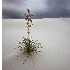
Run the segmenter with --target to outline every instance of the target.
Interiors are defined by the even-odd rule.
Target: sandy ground
[[[2,59],[3,65],[2,63],[3,70],[70,70],[70,18],[46,18],[42,19],[33,19],[33,24],[34,24],[31,28],[31,33],[30,38],[32,35],[33,40],[37,40],[42,43],[43,47],[44,48],[42,48],[40,53],[36,54],[33,55],[32,58],[28,58],[28,60],[25,55],[20,54],[16,53],[19,52],[13,48],[17,48],[19,46],[17,46],[19,42],[20,41],[21,41],[23,36],[26,37],[27,37],[26,28],[26,21],[23,19],[3,19],[2,26],[3,27],[2,32],[3,39],[2,42],[3,42],[2,49],[3,50],[2,55],[3,59],[2,57],[3,61]],[[23,63],[25,59],[27,59],[26,63],[23,66],[22,63]],[[34,60],[34,65],[33,63]],[[17,56],[18,54],[18,58]]]

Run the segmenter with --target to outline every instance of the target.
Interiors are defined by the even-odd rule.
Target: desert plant
[[[32,16],[34,15],[31,14],[29,9],[27,9],[28,14],[23,14],[25,15],[25,19],[27,22],[26,21],[27,33],[27,37],[25,37],[27,38],[23,37],[22,41],[19,42],[19,44],[18,48],[23,54],[27,54],[27,58],[28,57],[32,55],[32,53],[36,53],[37,55],[37,53],[42,51],[38,51],[38,48],[42,48],[43,46],[42,47],[40,42],[39,44],[37,39],[36,41],[32,40],[31,40],[29,36],[30,36],[30,29],[33,24],[32,23]],[[26,61],[26,60],[25,59],[25,61]],[[24,63],[23,62],[23,64],[24,64]]]

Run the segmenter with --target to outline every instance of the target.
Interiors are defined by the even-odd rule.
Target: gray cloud
[[[3,18],[24,18],[24,16],[20,13],[18,11],[10,10],[6,9],[8,10],[3,10],[2,14],[3,16]]]
[[[3,18],[24,18],[24,13],[25,13],[27,8],[29,8],[33,14],[34,15],[33,18],[53,18],[66,17],[70,17],[70,0],[32,0],[34,1],[29,0],[31,1],[27,0],[25,1],[21,0],[17,1],[19,0],[3,0],[3,8],[2,6],[3,14],[2,12]],[[40,4],[40,5],[37,4],[41,3]]]

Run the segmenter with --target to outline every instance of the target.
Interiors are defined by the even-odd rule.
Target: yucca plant
[[[27,54],[27,58],[28,57],[30,56],[34,53],[38,54],[37,53],[42,51],[38,51],[38,48],[42,48],[43,46],[42,47],[40,42],[39,44],[37,39],[36,41],[30,39],[30,31],[32,24],[33,26],[32,21],[32,16],[34,15],[31,14],[29,9],[27,9],[28,14],[23,14],[25,15],[25,19],[27,22],[26,21],[27,33],[27,37],[23,37],[22,41],[19,42],[19,44],[18,48],[23,54]],[[26,61],[26,60],[25,59],[25,61]],[[23,64],[24,64],[24,63],[23,62]]]

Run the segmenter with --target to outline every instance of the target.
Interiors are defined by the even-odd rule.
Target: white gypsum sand
[[[2,45],[3,43],[2,48],[3,52],[2,54],[3,58],[2,62],[3,60],[3,70],[34,70],[34,67],[36,70],[70,70],[70,18],[45,18],[43,19],[33,19],[33,26],[31,28],[31,32],[30,36],[31,35],[33,39],[38,40],[40,41],[38,42],[42,42],[43,48],[41,50],[42,52],[34,56],[33,56],[32,60],[33,59],[35,66],[35,67],[33,65],[33,64],[30,58],[26,60],[28,61],[24,64],[26,65],[22,65],[22,63],[25,59],[26,57],[23,58],[23,57],[22,53],[21,55],[19,54],[20,57],[17,58],[16,56],[18,55],[17,51],[13,49],[16,47],[17,48],[18,43],[22,38],[24,35],[26,38],[27,33],[26,32],[26,21],[23,19],[3,19],[2,26],[3,27],[2,34],[3,39],[2,42],[3,42]]]

